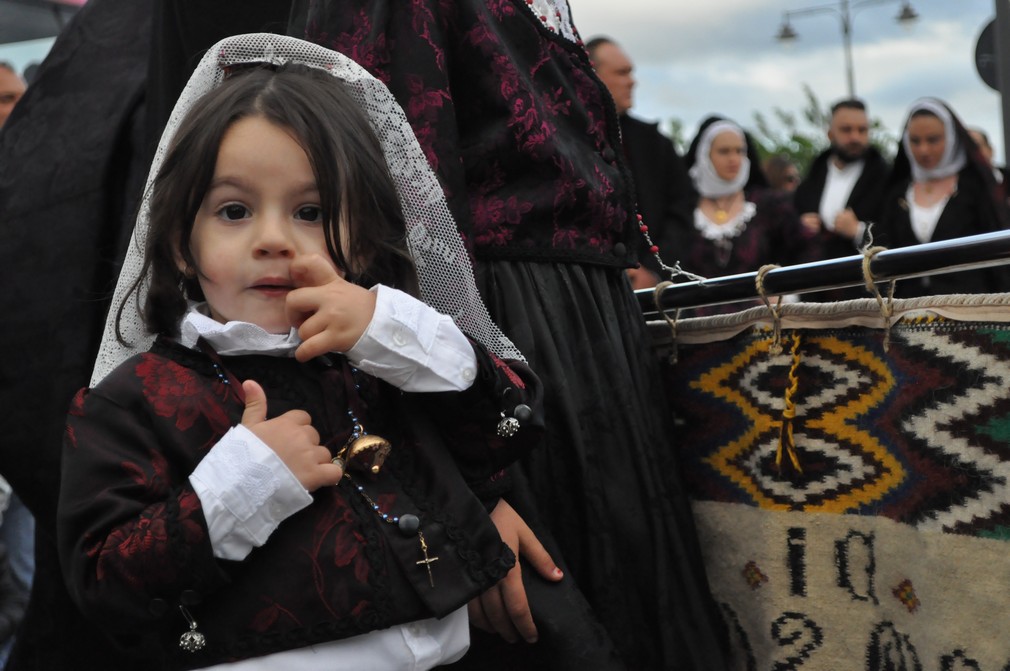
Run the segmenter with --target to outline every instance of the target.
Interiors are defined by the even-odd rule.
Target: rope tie
[[[774,355],[782,354],[783,348],[781,342],[781,320],[780,316],[781,296],[778,297],[775,305],[773,306],[768,299],[767,293],[764,284],[765,275],[771,270],[781,267],[776,264],[767,264],[762,266],[758,269],[755,281],[757,292],[772,318],[773,333],[772,336],[772,342],[769,348],[769,352]]]
[[[781,472],[781,465],[783,452],[787,453],[793,466],[799,474],[803,472],[795,447],[793,432],[796,410],[794,397],[799,387],[798,369],[800,362],[800,336],[798,331],[794,331],[792,338],[791,354],[792,360],[788,376],[789,383],[786,389],[784,397],[784,406],[780,429],[780,438],[775,460],[777,469]]]
[[[871,263],[876,254],[887,249],[883,246],[875,246],[871,247],[868,245],[862,249],[863,258],[862,267],[865,286],[874,296],[879,306],[883,322],[884,334],[883,348],[885,352],[889,351],[891,332],[891,319],[893,315],[893,303],[895,287],[895,281],[890,279],[886,304],[883,299],[871,270]]]
[[[669,360],[669,364],[676,364],[678,360],[677,335],[677,322],[680,312],[679,308],[674,311],[674,316],[671,318],[661,305],[661,296],[664,290],[669,287],[675,285],[671,280],[666,280],[657,284],[654,290],[653,298],[656,309],[670,327],[671,333],[671,342],[672,348]]]

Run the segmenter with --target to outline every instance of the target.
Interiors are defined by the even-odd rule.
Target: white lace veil
[[[399,104],[384,85],[344,55],[295,38],[266,33],[235,36],[221,41],[206,53],[180,97],[163,134],[152,165],[133,236],[123,264],[91,380],[92,386],[136,351],[145,351],[153,341],[137,308],[144,303],[148,281],[142,283],[137,297],[127,295],[141,271],[149,222],[151,187],[178,127],[196,101],[224,81],[225,68],[242,63],[267,62],[277,64],[293,62],[323,69],[343,81],[348,91],[365,112],[382,147],[400,200],[407,228],[408,246],[418,271],[421,299],[442,313],[452,316],[459,328],[502,358],[523,359],[520,352],[492,321],[476,288],[472,267],[441,188]],[[116,313],[126,299],[119,328],[129,346],[124,346],[116,337]]]
[[[924,168],[916,161],[912,152],[907,123],[902,136],[902,147],[909,161],[914,182],[922,182],[935,179],[942,179],[960,172],[967,162],[967,154],[959,139],[955,126],[953,115],[947,107],[936,99],[928,98],[919,98],[910,106],[907,118],[910,122],[915,113],[921,111],[929,112],[938,118],[944,126],[945,140],[944,152],[938,165],[933,168]]]
[[[747,140],[742,128],[733,122],[726,120],[721,120],[713,123],[706,128],[701,137],[697,147],[693,165],[688,173],[700,195],[707,198],[725,197],[743,190],[750,178],[750,159],[744,154],[739,171],[733,179],[725,180],[718,175],[712,162],[710,154],[714,139],[723,132],[732,132],[743,142],[746,153]]]

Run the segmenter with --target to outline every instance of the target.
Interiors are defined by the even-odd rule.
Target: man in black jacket
[[[619,115],[623,146],[633,177],[639,213],[648,227],[649,234],[666,263],[673,265],[678,253],[675,242],[675,227],[685,225],[691,191],[686,170],[670,139],[660,132],[656,123],[649,123],[628,115],[633,103],[633,89],[636,83],[633,74],[633,63],[621,48],[608,37],[595,37],[586,44],[597,75],[610,91]],[[654,287],[661,276],[659,264],[643,238],[639,245],[638,256],[641,268],[628,270],[634,289]]]
[[[834,104],[831,110],[831,122],[827,133],[831,146],[814,160],[807,175],[795,192],[794,201],[804,226],[820,234],[825,259],[856,255],[866,227],[879,217],[888,167],[882,155],[870,144],[868,116],[864,102],[856,99],[847,99]],[[808,298],[815,300],[834,300],[868,297],[864,290],[856,288],[817,293]]]

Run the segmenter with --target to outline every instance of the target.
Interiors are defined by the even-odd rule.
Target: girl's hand
[[[352,348],[368,327],[374,313],[376,297],[369,290],[345,281],[330,262],[317,254],[297,257],[291,264],[290,273],[296,288],[288,294],[286,301],[288,319],[297,330],[303,342],[295,352],[296,360],[303,362],[330,352],[341,352]]]
[[[261,386],[253,380],[246,380],[241,384],[245,397],[245,408],[241,423],[274,451],[291,471],[307,491],[312,492],[323,486],[338,484],[343,476],[343,469],[332,463],[329,450],[319,444],[319,434],[311,425],[310,416],[303,410],[291,410],[276,418],[267,420],[267,399]]]

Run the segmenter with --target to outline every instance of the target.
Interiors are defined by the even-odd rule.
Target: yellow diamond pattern
[[[753,473],[739,466],[744,457],[760,447],[762,437],[766,440],[770,434],[778,435],[781,425],[781,413],[775,411],[773,403],[759,407],[735,383],[748,368],[767,364],[771,340],[764,338],[754,340],[730,361],[705,373],[691,383],[691,387],[713,396],[737,408],[748,421],[748,429],[733,441],[719,448],[704,460],[713,468],[748,493],[759,507],[777,510],[802,510],[810,512],[844,513],[878,499],[900,484],[906,476],[902,466],[873,435],[859,428],[852,420],[882,403],[895,386],[895,380],[885,364],[869,350],[832,336],[805,337],[801,352],[810,355],[817,349],[841,358],[851,367],[864,372],[860,377],[869,387],[849,402],[834,404],[820,412],[805,412],[800,406],[794,424],[794,435],[797,448],[803,451],[804,427],[818,429],[838,439],[838,449],[855,450],[878,466],[876,475],[840,488],[836,496],[814,503],[802,502],[792,505],[769,497]],[[774,361],[788,367],[788,355],[780,355]]]

